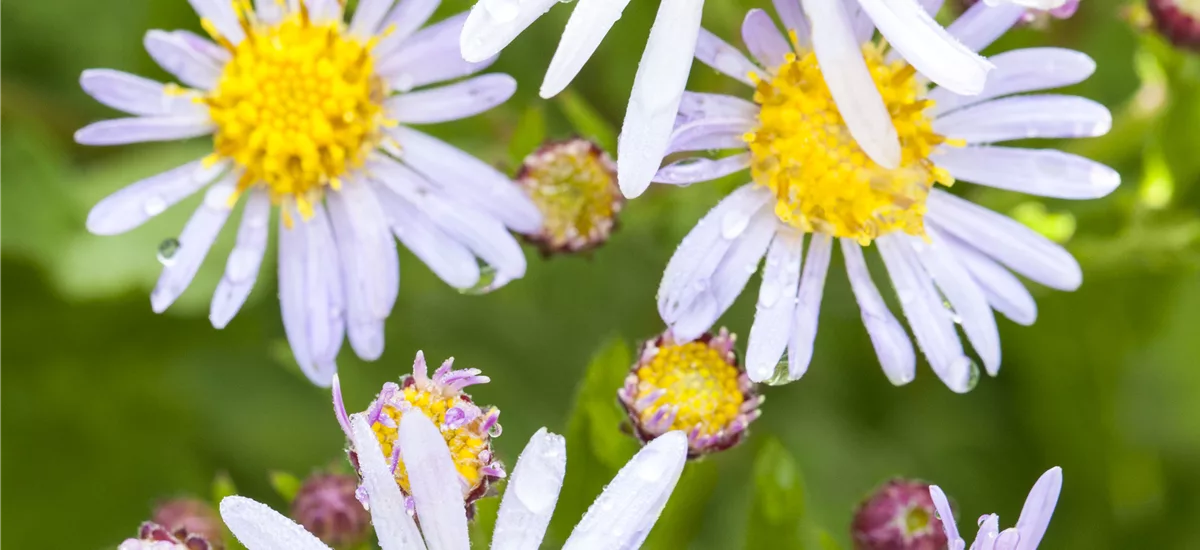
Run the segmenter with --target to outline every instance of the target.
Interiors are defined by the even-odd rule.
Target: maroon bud
[[[1147,0],[1147,6],[1160,33],[1176,46],[1200,52],[1200,3],[1183,0]]]
[[[220,548],[223,535],[223,525],[219,517],[209,504],[199,499],[184,497],[170,500],[160,503],[153,512],[152,522],[165,529],[180,541],[185,541],[191,536],[210,541],[215,548]]]
[[[929,492],[929,485],[923,482],[898,479],[893,479],[882,486],[858,506],[852,524],[852,536],[856,550],[944,550],[947,546],[947,540]]]
[[[359,545],[366,540],[370,525],[370,515],[356,497],[357,480],[354,476],[326,473],[316,473],[306,479],[292,503],[291,517],[324,542],[335,548],[347,548]]]

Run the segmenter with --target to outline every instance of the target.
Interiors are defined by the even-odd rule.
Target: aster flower
[[[1056,48],[1034,48],[1006,52],[993,57],[997,69],[980,95],[967,97],[943,88],[929,89],[906,62],[868,41],[861,47],[873,80],[865,84],[886,99],[890,122],[901,138],[903,162],[892,170],[870,160],[846,128],[844,102],[835,107],[814,53],[796,33],[790,45],[764,11],[751,10],[742,31],[757,64],[711,34],[702,35],[696,58],[753,88],[753,102],[727,95],[686,93],[669,147],[670,154],[743,148],[744,152],[723,158],[685,157],[660,169],[655,178],[660,182],[685,186],[751,168],[752,181],[722,200],[685,238],[667,266],[657,298],[660,315],[681,342],[705,332],[734,301],[766,255],[765,268],[746,358],[749,377],[757,382],[772,378],[780,356],[787,349],[786,380],[802,377],[811,361],[823,288],[835,240],[840,242],[848,276],[865,324],[887,377],[897,385],[915,377],[915,357],[910,339],[883,300],[867,268],[862,248],[876,244],[917,342],[936,374],[955,392],[969,391],[978,376],[974,362],[965,354],[956,329],[960,325],[991,376],[998,372],[1001,352],[993,309],[1021,324],[1032,324],[1037,314],[1033,298],[1011,271],[1055,289],[1072,290],[1081,285],[1081,267],[1066,250],[1013,220],[938,188],[960,179],[987,186],[1056,198],[1087,199],[1108,195],[1121,182],[1118,173],[1096,162],[1052,149],[1025,149],[990,145],[1014,139],[1084,137],[1106,134],[1112,121],[1105,107],[1084,98],[1056,95],[1015,95],[1080,82],[1094,72],[1094,62],[1082,53]],[[1023,16],[1021,8],[976,5],[948,30],[976,50],[985,47]]]
[[[1037,481],[1027,497],[1016,525],[1000,532],[998,527],[999,517],[995,514],[987,514],[978,519],[979,531],[970,548],[993,548],[997,550],[1034,550],[1040,544],[1055,509],[1062,485],[1062,468],[1054,467],[1044,473]],[[952,510],[943,491],[937,485],[929,486],[930,495],[934,502],[948,541],[948,550],[962,550],[968,546],[959,534]]]
[[[625,203],[616,182],[616,166],[609,154],[594,143],[580,137],[566,140],[546,143],[525,158],[516,178],[517,184],[522,187],[543,215],[543,225],[538,232],[526,235],[527,239],[537,245],[545,256],[558,253],[575,253],[592,249],[606,242],[616,225],[616,218]]]
[[[255,282],[267,244],[272,206],[279,206],[279,297],[285,329],[297,362],[313,383],[328,386],[345,333],[358,356],[373,361],[383,352],[383,327],[398,294],[399,268],[393,234],[451,286],[470,289],[480,281],[479,260],[497,269],[493,287],[524,275],[525,261],[519,245],[508,231],[536,231],[540,224],[540,213],[507,177],[461,150],[402,124],[434,123],[473,116],[505,101],[516,88],[508,75],[491,74],[417,92],[414,88],[471,75],[492,62],[469,63],[461,60],[456,41],[465,13],[419,30],[437,4],[423,0],[363,0],[348,23],[337,0],[259,0],[255,10],[247,0],[191,0],[214,42],[187,31],[149,31],[144,43],[152,58],[185,85],[163,84],[118,71],[103,69],[84,71],[80,83],[97,101],[135,116],[98,122],[77,131],[76,141],[89,145],[115,145],[213,135],[213,154],[126,187],[94,206],[86,225],[96,235],[115,235],[132,229],[203,188],[205,199],[181,232],[178,251],[167,263],[150,299],[155,312],[163,312],[186,289],[237,201],[246,198],[236,244],[211,303],[210,321],[222,329],[240,309]]]
[[[467,517],[459,501],[460,479],[442,433],[423,413],[405,414],[399,424],[398,444],[411,473],[413,509],[408,508],[370,423],[362,413],[349,417],[373,525],[382,548],[436,548],[446,550],[466,550],[470,547]],[[661,513],[684,467],[687,437],[677,431],[648,444],[624,466],[589,509],[566,542],[564,549],[639,548]],[[501,502],[491,545],[493,549],[538,548],[555,508],[566,469],[565,439],[542,429],[532,437],[520,456]],[[219,506],[222,516],[240,542],[251,550],[314,550],[327,548],[324,543],[284,516],[255,501],[239,496],[226,497]]]
[[[739,363],[734,350],[735,336],[722,328],[717,334],[704,334],[690,342],[678,342],[669,331],[644,343],[639,350],[638,357],[617,396],[627,413],[635,436],[644,443],[676,430],[688,434],[689,457],[693,458],[734,447],[745,437],[748,426],[761,415],[760,406],[765,398],[759,394]]]
[[[948,543],[930,493],[930,486],[924,482],[899,479],[892,479],[879,488],[860,504],[854,515],[851,527],[855,550],[944,550]]]
[[[403,417],[415,411],[425,415],[437,425],[451,451],[459,478],[462,501],[469,514],[473,514],[473,503],[488,494],[493,483],[506,476],[503,465],[494,455],[491,440],[502,433],[498,422],[500,411],[494,407],[479,407],[464,390],[469,386],[490,382],[478,369],[453,369],[453,358],[448,359],[430,377],[423,353],[417,352],[412,375],[403,377],[399,383],[386,383],[377,397],[363,413],[389,461],[388,465],[397,485],[405,495],[410,511],[412,506],[412,482],[399,445],[399,426]],[[336,416],[349,441],[355,441],[336,374],[333,381],[333,401]],[[358,470],[360,462],[355,446],[348,451],[352,462]],[[366,488],[359,487],[360,495]]]

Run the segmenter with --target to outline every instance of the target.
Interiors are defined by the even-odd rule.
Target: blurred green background
[[[1000,320],[1005,364],[998,378],[985,378],[970,395],[954,395],[922,363],[915,383],[896,389],[882,376],[842,271],[830,275],[813,366],[799,383],[766,389],[765,413],[747,444],[691,468],[648,547],[728,549],[762,545],[771,530],[819,532],[847,549],[852,508],[873,487],[895,474],[934,480],[957,500],[966,531],[980,513],[996,512],[1011,526],[1030,486],[1044,469],[1061,464],[1065,473],[1063,493],[1044,548],[1196,548],[1195,519],[1200,517],[1200,220],[1200,63],[1130,23],[1129,3],[1086,0],[1075,19],[1013,32],[990,51],[1026,45],[1061,45],[1086,51],[1100,63],[1096,76],[1073,91],[1108,104],[1116,120],[1110,136],[1063,146],[1115,166],[1125,178],[1121,189],[1106,199],[1081,203],[1046,201],[959,184],[956,190],[1067,243],[1084,267],[1085,285],[1073,294],[1034,289],[1042,313],[1033,328]],[[227,329],[216,332],[207,321],[207,304],[233,241],[228,226],[189,292],[163,316],[151,313],[147,294],[158,274],[157,243],[178,233],[198,196],[125,236],[102,238],[84,232],[86,212],[98,199],[126,184],[200,155],[206,142],[88,149],[72,143],[73,130],[112,113],[82,94],[76,80],[85,67],[111,67],[167,80],[140,47],[148,28],[200,28],[185,0],[16,0],[3,3],[2,103],[3,533],[12,548],[111,548],[135,531],[158,499],[183,494],[209,495],[215,474],[226,471],[242,493],[285,509],[267,481],[273,469],[301,475],[341,459],[342,436],[331,413],[328,392],[311,386],[292,365],[279,318],[272,253],[247,306]],[[530,247],[528,277],[487,296],[462,295],[443,284],[411,254],[402,251],[402,290],[388,326],[387,350],[379,362],[364,365],[345,346],[339,363],[350,408],[363,408],[382,383],[408,372],[415,351],[483,369],[494,381],[475,391],[476,400],[501,407],[504,432],[497,445],[508,464],[540,425],[572,436],[567,487],[583,496],[560,506],[558,521],[570,524],[632,445],[603,424],[624,365],[619,344],[604,351],[578,410],[602,413],[569,418],[590,358],[612,337],[630,345],[661,330],[653,299],[662,269],[681,236],[737,180],[683,188],[656,188],[627,205],[614,239],[589,257],[542,258]],[[571,5],[556,7],[507,49],[492,70],[512,73],[521,85],[516,97],[486,115],[429,129],[509,171],[535,146],[544,121],[548,138],[581,132],[611,143],[657,3],[633,2],[564,98],[544,103],[535,94]],[[766,1],[724,0],[706,5],[705,26],[735,44],[743,13]],[[745,293],[721,322],[744,337],[752,320],[756,291]],[[737,92],[737,85],[697,63],[690,89]],[[468,8],[465,0],[448,0],[437,18]],[[790,463],[804,479],[786,482]]]

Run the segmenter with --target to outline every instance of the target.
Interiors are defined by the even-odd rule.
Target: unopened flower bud
[[[365,541],[370,529],[370,515],[356,496],[357,480],[355,476],[329,473],[315,473],[305,480],[292,503],[291,512],[292,518],[325,543],[335,548],[347,548],[354,547]]]
[[[523,187],[543,215],[543,225],[539,232],[526,236],[546,254],[578,252],[594,248],[606,241],[616,225],[616,218],[625,201],[616,181],[616,166],[611,157],[597,145],[587,140],[576,138],[564,141],[547,143],[526,158],[516,178],[517,184]]]
[[[929,485],[923,482],[900,479],[893,479],[879,488],[858,506],[852,524],[852,536],[856,550],[944,550],[947,546],[947,539],[929,491]]]

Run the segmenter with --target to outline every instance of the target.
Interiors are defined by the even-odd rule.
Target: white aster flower
[[[102,200],[89,214],[86,227],[97,235],[115,235],[132,229],[203,188],[206,196],[178,238],[181,246],[165,267],[151,298],[154,311],[163,312],[186,289],[239,198],[246,196],[237,242],[212,301],[210,321],[222,329],[240,309],[256,280],[267,243],[272,205],[279,205],[279,295],[285,329],[297,362],[313,382],[328,387],[345,333],[358,356],[372,361],[383,353],[383,325],[394,304],[400,279],[393,234],[451,286],[470,289],[481,280],[479,260],[496,269],[495,287],[525,274],[523,250],[508,231],[535,232],[541,217],[532,203],[506,176],[463,151],[402,124],[435,123],[472,116],[502,103],[515,91],[515,80],[504,74],[491,74],[417,92],[414,88],[471,75],[490,65],[491,59],[469,64],[461,58],[456,41],[466,16],[461,14],[420,30],[439,2],[432,0],[362,0],[348,24],[343,21],[343,3],[336,0],[259,0],[256,9],[246,0],[190,0],[215,43],[187,31],[149,31],[144,42],[151,57],[188,87],[156,82],[107,68],[83,72],[81,86],[101,103],[136,116],[94,123],[76,132],[77,142],[90,145],[115,145],[213,135],[214,154],[138,182]]]
[[[437,428],[422,414],[405,414],[400,421],[398,444],[408,471],[419,529],[414,517],[406,510],[405,501],[367,420],[358,414],[351,416],[352,431],[373,523],[381,547],[386,550],[416,549],[465,550],[471,548],[459,477],[447,446]],[[575,528],[563,548],[573,550],[639,548],[660,515],[685,465],[688,438],[681,432],[672,432],[648,444],[620,470]],[[492,549],[538,549],[553,513],[566,471],[565,439],[542,429],[532,437],[520,456],[502,499],[493,536]],[[219,510],[227,526],[248,550],[323,550],[329,547],[292,520],[253,500],[235,495],[222,500]]]
[[[993,309],[1021,324],[1032,324],[1037,314],[1034,300],[1012,271],[1055,289],[1072,290],[1081,285],[1081,267],[1065,249],[1013,220],[934,187],[953,183],[955,178],[992,187],[1057,198],[1086,199],[1107,195],[1119,185],[1120,175],[1102,164],[1057,150],[1003,147],[990,144],[1018,139],[1085,137],[1106,134],[1112,122],[1106,107],[1076,96],[1019,94],[1081,82],[1094,71],[1094,62],[1083,53],[1057,48],[1029,48],[993,56],[997,68],[980,94],[966,97],[944,88],[930,89],[901,58],[868,41],[861,48],[872,79],[861,84],[882,97],[901,146],[901,165],[891,170],[872,161],[846,127],[846,103],[834,104],[810,44],[796,32],[790,45],[763,10],[752,10],[744,20],[743,37],[756,62],[706,31],[701,34],[696,58],[753,88],[753,102],[733,96],[687,92],[683,99],[667,153],[671,154],[742,148],[746,152],[721,158],[689,157],[660,168],[654,180],[683,186],[749,169],[753,180],[720,202],[686,237],[667,266],[657,299],[660,315],[682,342],[700,336],[734,302],[765,255],[766,266],[745,362],[752,381],[770,379],[785,348],[789,380],[803,376],[812,356],[823,289],[835,239],[840,241],[848,276],[865,324],[887,377],[897,385],[915,377],[915,353],[905,330],[888,309],[868,271],[862,248],[876,243],[916,340],[935,373],[955,392],[972,388],[978,371],[963,349],[957,330],[960,325],[990,375],[998,373],[1001,351]],[[975,50],[987,46],[1021,18],[1022,9],[976,5],[948,29]],[[803,262],[805,234],[811,234]]]
[[[1031,490],[1024,504],[1016,526],[1000,531],[998,527],[999,517],[995,513],[982,516],[978,519],[979,530],[974,542],[970,545],[970,549],[1007,550],[1035,550],[1041,542],[1055,509],[1062,485],[1062,472],[1060,467],[1053,467],[1042,475]],[[934,484],[929,489],[948,541],[948,550],[963,550],[968,546],[959,534],[952,510],[943,491]]]

